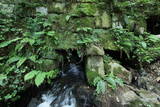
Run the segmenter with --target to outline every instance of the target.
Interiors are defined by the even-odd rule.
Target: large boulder
[[[142,90],[133,87],[131,86],[126,85],[123,87],[119,87],[115,90],[108,90],[108,92],[102,95],[97,96],[95,100],[96,105],[99,107],[159,107],[160,105],[160,101],[158,100],[160,97],[160,96],[152,92],[146,90],[140,89]]]
[[[112,61],[108,63],[105,63],[105,69],[106,73],[111,72],[112,72],[118,77],[124,80],[125,83],[130,84],[132,80],[132,75],[131,71],[128,70],[124,67],[118,63],[114,61]]]

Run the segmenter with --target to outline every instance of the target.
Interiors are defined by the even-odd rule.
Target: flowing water
[[[79,69],[75,64],[70,64],[69,70],[65,71],[67,72],[62,72],[60,79],[59,79],[53,84],[51,89],[48,90],[43,92],[36,97],[37,98],[32,98],[32,99],[28,105],[28,107],[94,107],[92,103],[91,94],[89,87],[85,84],[85,80],[84,73],[80,70]]]

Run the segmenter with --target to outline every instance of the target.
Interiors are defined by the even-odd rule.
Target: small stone
[[[40,13],[44,15],[47,15],[48,13],[48,9],[45,7],[37,7],[36,10],[36,12]]]

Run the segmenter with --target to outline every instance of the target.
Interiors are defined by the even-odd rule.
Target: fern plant
[[[123,86],[123,80],[114,75],[113,71],[112,73],[111,71],[110,73],[104,76],[105,77],[98,76],[95,78],[94,79],[93,84],[96,88],[95,92],[97,93],[95,94],[104,94],[106,92],[107,88],[116,89],[117,86],[120,85],[118,86]]]
[[[39,86],[43,83],[47,83],[46,82],[50,83],[52,79],[56,77],[59,71],[55,69],[46,70],[39,68],[40,64],[45,63],[46,59],[45,60],[44,56],[51,51],[53,55],[54,53],[55,55],[53,46],[57,44],[57,40],[55,31],[51,30],[51,24],[48,20],[48,19],[43,16],[39,15],[37,15],[37,16],[33,18],[29,17],[26,17],[25,22],[26,24],[22,25],[25,29],[26,30],[15,27],[14,26],[16,21],[13,17],[8,17],[4,20],[0,17],[1,22],[0,23],[3,23],[3,27],[0,26],[0,33],[1,37],[0,44],[0,50],[4,51],[5,52],[0,53],[0,87],[1,85],[0,90],[2,90],[0,93],[0,102],[1,100],[5,101],[9,101],[7,100],[13,101],[19,98],[18,93],[26,88],[26,84],[31,85],[31,83],[34,85]],[[11,33],[13,33],[12,37],[8,37],[6,36]],[[50,42],[47,41],[50,40]],[[6,54],[1,54],[4,53]]]

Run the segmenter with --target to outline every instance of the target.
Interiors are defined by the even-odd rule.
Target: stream
[[[92,93],[89,88],[86,84],[85,81],[85,77],[83,71],[78,68],[80,67],[74,64],[70,64],[69,67],[69,69],[65,71],[63,71],[59,79],[53,83],[52,88],[43,92],[40,92],[34,99],[33,97],[27,107],[94,107],[94,104],[92,104]]]

